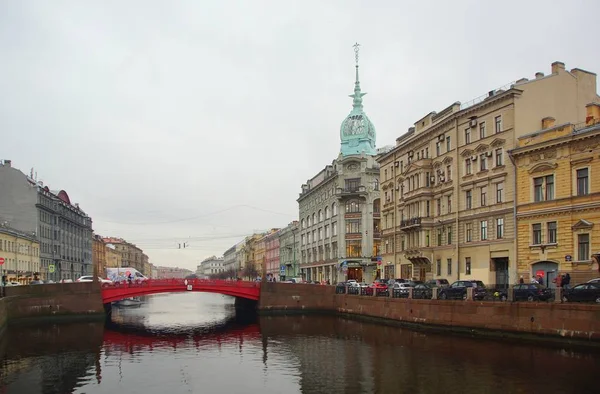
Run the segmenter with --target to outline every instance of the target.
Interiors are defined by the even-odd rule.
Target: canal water
[[[319,316],[261,317],[236,315],[232,298],[214,294],[186,293],[146,297],[140,307],[114,308],[110,324],[87,323],[9,327],[0,340],[0,394],[135,393],[153,394],[202,393],[468,393],[598,393],[599,353],[424,333],[332,317]]]

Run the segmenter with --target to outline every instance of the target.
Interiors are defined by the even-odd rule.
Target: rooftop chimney
[[[552,70],[552,73],[555,74],[559,73],[559,70],[565,71],[565,65],[564,63],[559,61],[554,61],[551,66]]]
[[[596,103],[591,103],[586,105],[586,125],[588,126],[600,123],[600,104]]]
[[[11,165],[12,161],[10,160],[4,160],[3,163],[5,166],[10,167],[11,167]]]
[[[535,74],[535,78],[538,79],[544,77],[544,73],[542,72],[536,72]]]
[[[551,117],[546,117],[542,119],[542,128],[543,130],[546,129],[553,127],[555,124],[555,118]]]

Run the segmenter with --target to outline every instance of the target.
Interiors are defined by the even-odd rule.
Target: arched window
[[[314,212],[312,215],[312,223],[314,226],[317,222],[316,219],[316,215]]]
[[[337,205],[338,204],[334,203],[332,205],[332,216],[336,216],[337,214]]]
[[[350,200],[346,202],[346,213],[356,213],[360,212],[360,204],[358,200]]]
[[[319,210],[318,212],[318,216],[319,222],[322,222],[323,220],[323,215],[322,210]]]
[[[325,209],[325,219],[329,219],[330,217],[330,211],[328,206],[326,206]]]
[[[307,220],[306,218],[307,223],[307,227],[310,227],[311,225],[310,216],[307,216]]]
[[[302,219],[301,224],[301,228],[304,229],[306,228],[306,223],[304,219]]]

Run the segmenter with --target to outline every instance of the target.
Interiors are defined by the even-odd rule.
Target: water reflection
[[[76,324],[35,327],[10,327],[0,342],[0,393],[186,393],[209,392],[250,393],[417,393],[462,392],[468,393],[597,392],[594,373],[600,369],[600,360],[597,354],[421,333],[324,316],[301,316],[256,318],[236,315],[231,300],[221,295],[183,295],[149,297],[141,308],[118,310],[106,328],[99,324]]]

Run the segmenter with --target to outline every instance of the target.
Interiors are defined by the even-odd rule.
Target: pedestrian
[[[570,280],[571,278],[569,273],[567,273],[564,277],[563,283],[563,287],[568,288],[566,289],[570,288]]]
[[[558,275],[554,280],[554,282],[557,288],[561,288],[563,286],[564,276],[565,275]]]

